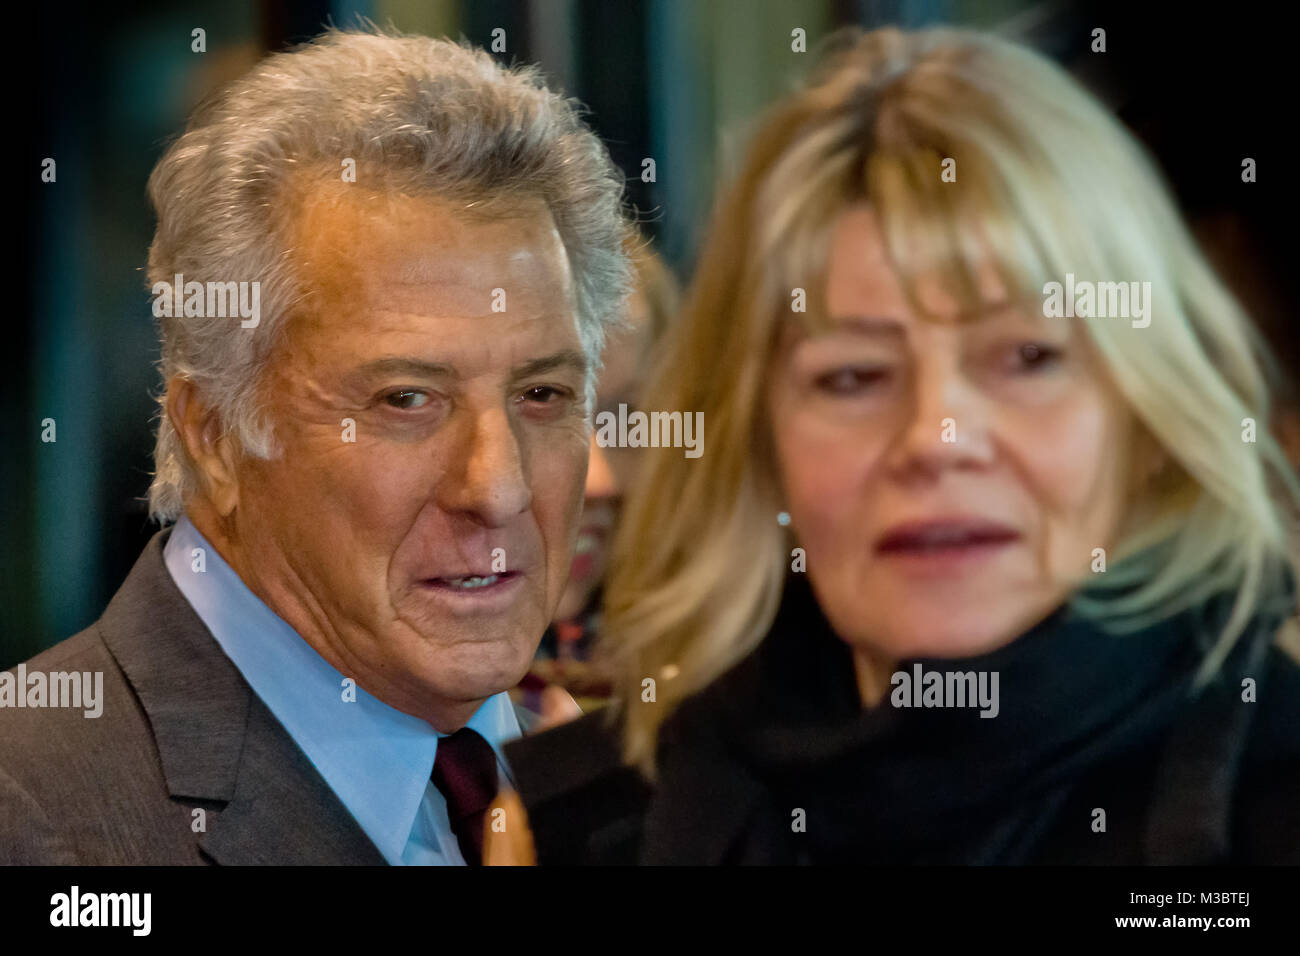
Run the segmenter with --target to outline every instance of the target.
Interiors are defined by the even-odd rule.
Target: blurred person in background
[[[540,699],[531,695],[547,685],[557,685],[574,695],[584,711],[608,701],[612,688],[611,675],[593,655],[600,626],[603,581],[609,565],[611,547],[624,491],[634,480],[645,451],[637,448],[601,447],[593,430],[583,512],[569,578],[552,623],[543,637],[521,699],[540,712]],[[652,364],[654,351],[679,308],[680,292],[675,275],[649,245],[640,240],[626,247],[636,276],[624,323],[612,330],[607,338],[596,394],[596,412],[617,416],[620,404],[636,410],[647,368]]]
[[[1027,48],[965,30],[842,34],[805,88],[776,105],[761,124],[738,179],[719,205],[686,303],[646,392],[654,406],[704,411],[710,450],[698,462],[658,453],[627,503],[614,551],[604,635],[618,661],[616,706],[507,748],[534,836],[515,857],[547,862],[744,863],[1298,863],[1300,851],[1300,667],[1278,644],[1296,609],[1291,547],[1300,487],[1268,425],[1273,385],[1250,320],[1199,251],[1153,165],[1130,134],[1064,71]],[[1063,316],[1049,301],[1063,285],[1136,282],[1129,310]]]

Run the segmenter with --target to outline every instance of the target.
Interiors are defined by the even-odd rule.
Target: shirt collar
[[[316,767],[322,777],[390,863],[399,863],[432,771],[439,734],[427,722],[389,706],[357,685],[344,686],[344,677],[251,590],[184,515],[175,526],[164,548],[164,561],[177,586],[248,683]],[[521,735],[519,724],[507,692],[488,697],[467,723],[493,746],[507,781],[511,776],[502,755],[502,744]]]

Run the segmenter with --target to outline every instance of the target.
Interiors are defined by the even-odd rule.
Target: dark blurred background
[[[143,498],[149,482],[158,354],[143,269],[154,223],[143,190],[152,165],[201,97],[247,70],[261,55],[308,39],[328,23],[348,27],[361,15],[405,31],[464,38],[487,47],[496,28],[505,29],[506,61],[538,62],[556,85],[582,101],[622,170],[643,227],[678,274],[687,280],[718,179],[726,176],[754,116],[806,70],[819,39],[839,26],[956,24],[998,31],[1036,46],[1082,78],[1151,147],[1212,259],[1261,324],[1283,369],[1300,369],[1300,345],[1282,283],[1291,270],[1292,196],[1281,138],[1294,121],[1288,29],[1280,6],[1242,4],[1216,8],[1212,20],[1177,5],[955,0],[362,0],[355,2],[175,2],[84,8],[52,1],[12,10],[9,88],[19,110],[10,155],[21,209],[14,232],[17,291],[4,362],[3,451],[0,457],[0,668],[6,668],[85,627],[97,617],[152,533]],[[1240,163],[1247,156],[1258,162],[1258,183],[1242,183]],[[791,52],[791,30],[805,29],[810,53]],[[1296,428],[1293,393],[1279,409],[1285,428]],[[57,183],[41,182],[41,162],[57,160]],[[1106,53],[1091,52],[1091,31],[1106,29]],[[57,442],[40,441],[44,418],[56,419]],[[206,30],[206,53],[191,52],[193,29]],[[641,182],[642,159],[655,159],[656,182]]]

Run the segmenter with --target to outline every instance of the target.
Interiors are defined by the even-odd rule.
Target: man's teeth
[[[485,576],[472,576],[442,579],[450,586],[462,589],[471,589],[485,587],[494,584],[500,579],[500,575],[496,574]]]

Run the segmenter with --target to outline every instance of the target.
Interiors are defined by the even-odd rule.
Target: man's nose
[[[519,441],[507,411],[503,408],[484,411],[463,423],[462,438],[451,451],[462,463],[461,467],[448,469],[441,493],[442,505],[448,511],[462,514],[478,523],[492,527],[500,526],[527,509],[531,503],[531,491],[525,470]]]
[[[599,446],[594,430],[590,442],[589,464],[586,481],[585,496],[588,500],[615,497],[618,492],[618,484],[607,453]]]
[[[891,467],[900,474],[921,474],[933,476],[949,468],[982,467],[992,463],[994,456],[994,443],[991,432],[992,412],[988,398],[964,375],[958,363],[952,358],[931,357],[916,364],[912,382],[911,399],[901,431],[889,457]]]

